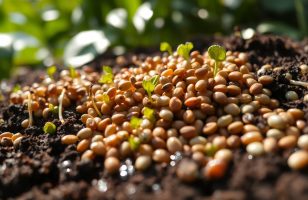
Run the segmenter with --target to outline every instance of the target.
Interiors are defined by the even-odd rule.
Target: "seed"
[[[261,142],[263,139],[262,134],[261,136],[260,132],[254,131],[250,132],[245,133],[242,137],[241,135],[241,142],[245,145],[247,145],[254,142]]]
[[[135,162],[135,168],[138,170],[143,171],[149,168],[151,164],[152,160],[150,156],[146,155],[140,155],[142,156],[138,156]]]
[[[298,139],[298,143],[297,141],[298,147],[299,147],[304,150],[308,150],[308,134],[304,134],[306,135],[301,135]]]
[[[278,146],[281,148],[285,149],[292,148],[296,146],[297,140],[296,136],[292,135],[288,135],[283,137],[278,141]]]
[[[272,153],[276,151],[278,146],[277,144],[277,140],[275,138],[269,137],[270,138],[265,138],[263,141],[264,151],[268,153]]]
[[[251,155],[255,156],[259,156],[263,154],[264,152],[264,148],[262,143],[260,142],[253,142],[249,144],[248,144],[246,148],[246,151]]]
[[[288,163],[289,167],[295,170],[298,170],[306,168],[308,165],[308,152],[303,150],[299,150],[299,151],[293,153],[288,159]]]
[[[228,101],[227,97],[224,93],[220,92],[216,92],[213,94],[213,98],[217,103],[222,104],[223,104],[223,105],[228,103]]]
[[[172,121],[173,117],[173,113],[169,110],[165,109],[163,109],[159,112],[159,116],[163,119],[167,121]]]
[[[172,97],[170,100],[169,105],[170,110],[174,112],[176,112],[180,110],[181,110],[182,106],[182,103],[180,99],[176,97]]]
[[[185,138],[192,138],[196,136],[197,136],[196,129],[194,126],[185,126],[181,128],[180,131],[181,135]]]
[[[111,119],[112,119],[112,122],[116,124],[122,124],[124,122],[126,118],[124,114],[114,114]]]
[[[8,132],[2,132],[4,133],[0,134],[0,139],[4,137],[12,138],[13,134],[14,133]]]
[[[93,134],[91,129],[89,128],[84,128],[80,130],[77,134],[77,136],[81,139],[87,139],[91,137],[92,137]]]
[[[101,135],[94,135],[91,141],[93,144],[93,142],[102,141],[104,140],[104,137]]]
[[[112,134],[114,135],[111,135],[105,138],[105,141],[104,141],[107,146],[111,146],[113,147],[117,146],[120,142],[120,141],[117,134]]]
[[[182,147],[183,149],[181,141],[176,137],[171,137],[169,138],[168,139],[166,145],[167,143],[167,147],[168,151],[172,154],[178,151],[182,151]]]
[[[106,138],[107,137],[116,133],[117,126],[114,124],[110,124],[106,126],[104,134]]]
[[[124,91],[126,91],[130,89],[131,87],[131,82],[130,81],[122,80],[120,81],[118,86],[119,90]]]
[[[21,122],[21,126],[24,128],[27,128],[29,125],[29,121],[30,120],[26,119]]]
[[[224,136],[216,136],[213,140],[213,145],[219,149],[225,148],[227,146],[226,137]]]
[[[285,123],[282,117],[278,115],[273,115],[271,116],[267,119],[267,121],[268,125],[273,128],[280,129],[284,129],[285,127]]]
[[[207,81],[205,80],[199,80],[195,85],[195,90],[199,92],[205,92],[207,88]]]
[[[82,154],[81,159],[82,160],[93,160],[95,156],[92,150],[87,150]]]
[[[241,88],[235,85],[229,85],[228,87],[227,85],[227,90],[228,94],[233,95],[231,96],[236,96],[240,94],[241,92]]]
[[[302,119],[304,116],[304,112],[302,110],[294,108],[292,108],[288,110],[287,113],[291,114],[295,120]]]
[[[240,109],[235,103],[231,103],[229,104],[224,107],[224,111],[228,114],[230,114],[234,116],[236,116],[240,114]]]
[[[112,147],[108,149],[106,153],[105,158],[112,157],[120,158],[118,157],[120,157],[119,154],[120,156],[119,151],[117,148],[113,147]]]
[[[234,122],[228,125],[228,129],[227,127],[228,132],[230,132],[232,134],[238,134],[242,132],[244,124],[243,126],[243,123],[241,121],[238,121]]]
[[[290,101],[294,101],[299,99],[298,94],[294,91],[287,91],[285,95],[285,98]]]
[[[74,144],[78,141],[78,137],[75,135],[66,135],[62,137],[61,140],[62,143],[67,145]]]
[[[11,138],[9,137],[2,137],[0,142],[2,146],[12,146],[13,144],[13,142]]]
[[[225,127],[229,125],[232,121],[233,120],[232,115],[228,114],[229,115],[220,116],[222,117],[218,118],[217,122],[217,126],[220,127]]]
[[[161,75],[166,77],[174,75],[173,74],[173,70],[172,69],[168,69],[164,71],[161,73]]]
[[[279,139],[283,137],[284,135],[284,133],[278,129],[269,129],[266,134],[267,137],[271,137],[277,139]]]
[[[249,104],[247,105],[243,105],[241,109],[241,111],[243,114],[246,113],[253,113],[255,110],[254,106],[253,106]]]
[[[193,161],[188,159],[184,159],[179,162],[176,172],[177,176],[181,181],[188,182],[193,182],[198,176],[198,165]]]
[[[105,169],[109,174],[113,174],[117,172],[118,172],[118,171],[120,167],[120,162],[118,158],[114,157],[109,157],[105,159],[104,164]]]
[[[241,145],[241,141],[239,137],[240,136],[232,135],[228,137],[226,143],[227,141],[227,146],[231,148],[237,148]]]
[[[251,85],[249,89],[249,92],[254,95],[259,94],[261,93],[263,88],[262,84],[258,83],[255,83]]]
[[[195,122],[196,119],[193,111],[191,110],[186,110],[183,115],[183,119],[185,123],[186,122],[188,124],[193,124],[191,123]]]
[[[231,150],[227,149],[222,149],[218,150],[215,154],[214,158],[219,160],[219,159],[224,161],[228,163],[229,162],[232,160],[233,156],[233,154]]]
[[[232,71],[234,72],[230,72],[228,76],[228,79],[231,81],[238,81],[242,79],[242,73],[238,71]]]
[[[18,138],[23,136],[22,135],[21,133],[17,133],[15,134],[14,134],[11,138],[13,142]],[[0,137],[1,139],[1,135]]]
[[[205,144],[207,143],[207,139],[201,136],[195,136],[197,137],[192,137],[194,138],[190,139],[189,144],[192,146],[198,144],[206,145]]]
[[[225,161],[217,159],[214,159],[209,161],[203,171],[203,175],[208,179],[219,179],[223,177],[224,176],[227,169],[227,163]]]
[[[17,148],[20,144],[22,139],[23,139],[22,135],[21,137],[19,137],[13,141],[14,148]]]
[[[216,122],[208,122],[210,123],[206,123],[202,130],[203,133],[207,135],[209,135],[213,134],[217,131],[218,127]]]
[[[80,141],[77,146],[76,150],[80,153],[85,151],[89,148],[90,144],[91,143],[89,139],[84,139]]]
[[[184,103],[187,107],[195,107],[200,105],[201,101],[201,99],[196,97],[191,97],[187,99]]]
[[[157,149],[153,152],[152,159],[155,161],[159,163],[169,163],[170,159],[170,154],[164,149]]]
[[[106,153],[106,149],[105,144],[101,141],[96,141],[98,142],[93,142],[90,147],[91,149],[94,153],[94,154],[99,155],[105,155]]]
[[[258,78],[258,82],[259,82],[263,85],[268,85],[272,83],[273,81],[273,77],[266,75],[264,75]]]

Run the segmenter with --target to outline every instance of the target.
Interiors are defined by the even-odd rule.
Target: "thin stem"
[[[291,80],[290,79],[290,83],[294,85],[302,86],[308,88],[308,83],[306,82]]]
[[[32,107],[32,96],[30,91],[29,90],[28,97],[28,108],[29,118],[29,122],[28,127],[31,127],[33,123]]]
[[[96,112],[99,116],[100,117],[102,117],[102,115],[97,107],[97,106],[94,99],[92,90],[92,86],[90,89],[90,98],[94,108]]]
[[[305,16],[303,3],[302,0],[294,0],[295,7],[297,16],[297,20],[300,27],[301,31],[303,35],[306,35],[307,31]]]
[[[215,61],[214,68],[214,78],[216,76],[218,69],[218,61]]]
[[[63,108],[62,110],[63,106],[63,100],[65,92],[65,91],[64,87],[60,95],[58,100],[59,102],[59,111],[58,113],[59,119],[63,125],[64,122],[64,119],[62,114],[63,110],[62,112]]]

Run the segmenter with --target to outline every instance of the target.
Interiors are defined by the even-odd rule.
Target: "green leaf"
[[[191,42],[187,42],[184,44],[180,44],[177,49],[177,53],[181,56],[185,58],[187,60],[189,60],[190,55],[189,55],[191,50],[192,50],[194,46],[193,45]]]
[[[113,75],[112,68],[108,66],[104,66],[102,67],[103,69],[103,73],[104,73],[101,77],[99,81],[99,83],[105,84],[109,84],[113,82]]]
[[[158,83],[159,79],[159,77],[160,76],[156,75],[150,79],[152,84],[154,85],[154,89]]]
[[[151,94],[154,90],[159,81],[159,77],[160,76],[156,75],[149,80],[143,80],[142,84],[143,88],[147,91],[149,97],[151,97]]]
[[[164,52],[165,51],[166,51],[170,54],[168,55],[172,55],[172,49],[169,43],[165,42],[162,42],[160,45],[160,51]]]
[[[103,72],[106,74],[113,74],[112,68],[109,66],[103,66]]]
[[[133,129],[135,129],[139,128],[142,122],[142,119],[138,118],[134,116],[133,116],[130,121],[130,124]]]
[[[53,75],[54,75],[57,69],[56,66],[51,66],[47,68],[47,73],[49,77],[53,79]]]
[[[49,102],[48,107],[49,109],[52,113],[57,114],[58,112],[58,111],[57,107],[50,103]]]
[[[146,107],[144,109],[144,113],[143,113],[145,117],[151,121],[154,121],[155,120],[154,111],[153,109]]]
[[[44,133],[49,134],[54,134],[56,131],[56,125],[51,122],[46,122],[43,128]]]
[[[74,67],[70,66],[69,67],[70,77],[72,78],[76,78],[77,77],[77,73]]]
[[[134,151],[138,150],[138,147],[139,149],[141,143],[140,139],[135,137],[131,135],[132,136],[130,136],[128,141],[129,141],[130,148]]]
[[[226,58],[226,50],[222,47],[218,45],[213,45],[208,48],[208,53],[210,57],[216,61],[224,61]]]
[[[13,93],[14,91],[14,93],[20,90],[21,90],[21,86],[18,84],[14,85],[14,86],[12,90]]]

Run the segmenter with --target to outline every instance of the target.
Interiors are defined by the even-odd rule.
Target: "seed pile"
[[[22,121],[22,127],[26,128],[35,125],[35,118],[42,117],[47,121],[52,113],[58,113],[60,122],[65,123],[61,112],[70,106],[75,106],[77,112],[82,114],[80,119],[84,127],[76,133],[69,133],[62,137],[62,143],[68,145],[76,145],[76,149],[81,155],[82,160],[93,159],[97,156],[104,157],[104,168],[109,174],[118,173],[122,159],[133,158],[135,169],[140,170],[145,170],[155,163],[171,163],[175,161],[171,159],[180,153],[191,155],[191,159],[183,159],[178,162],[176,174],[181,180],[189,182],[198,178],[199,174],[209,180],[223,177],[233,157],[232,150],[244,147],[250,156],[260,156],[266,153],[278,153],[290,149],[296,150],[289,156],[288,163],[289,167],[296,170],[308,168],[308,130],[303,111],[294,108],[286,110],[279,107],[279,101],[271,97],[271,91],[266,87],[273,82],[273,77],[266,75],[258,76],[254,73],[245,53],[227,51],[225,61],[222,61],[218,73],[214,75],[215,61],[209,57],[208,53],[201,54],[197,51],[192,51],[188,59],[176,54],[152,57],[136,61],[136,67],[124,68],[114,75],[106,68],[103,75],[88,68],[73,73],[68,70],[62,70],[58,81],[47,76],[42,83],[35,83],[11,94],[10,99],[13,104],[28,104],[29,119]],[[17,148],[22,137],[20,133],[15,135],[6,132],[0,135],[2,145],[8,146],[13,145]],[[293,90],[284,95],[291,101],[299,98]],[[261,122],[262,126],[256,126],[257,122]],[[267,65],[260,69],[271,67]]]

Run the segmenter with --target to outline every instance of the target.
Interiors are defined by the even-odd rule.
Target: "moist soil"
[[[0,133],[7,131],[24,133],[25,137],[18,148],[0,146],[0,199],[116,199],[206,199],[229,200],[234,199],[238,200],[251,199],[288,199],[301,200],[308,199],[308,170],[298,171],[291,171],[287,165],[287,158],[295,149],[274,154],[268,154],[261,157],[251,157],[242,149],[235,151],[231,166],[223,179],[214,181],[201,179],[189,184],[181,182],[175,175],[176,168],[169,165],[154,165],[145,172],[133,172],[131,168],[131,160],[124,161],[126,167],[122,168],[121,175],[109,176],[103,170],[103,159],[97,158],[93,161],[80,161],[80,155],[76,150],[76,145],[61,145],[61,136],[76,132],[82,128],[79,114],[74,111],[72,107],[64,111],[65,124],[61,124],[55,115],[48,119],[57,125],[57,135],[45,135],[42,130],[45,121],[39,118],[34,119],[36,125],[24,130],[20,125],[22,121],[28,117],[24,106],[10,105],[4,101],[0,105],[0,117],[4,118],[4,123],[0,127]],[[195,48],[202,51],[214,42],[225,46],[228,50],[247,52],[249,56],[249,60],[258,76],[265,74],[271,75],[274,79],[273,83],[267,87],[273,92],[273,98],[277,98],[283,108],[299,108],[305,111],[305,118],[308,122],[308,103],[303,103],[303,96],[308,93],[307,89],[299,86],[291,85],[284,75],[288,71],[292,76],[293,80],[307,81],[308,77],[301,74],[298,67],[302,64],[308,64],[308,39],[298,42],[282,37],[256,35],[250,39],[246,40],[234,35],[226,38],[199,38],[193,41]],[[155,50],[138,50],[118,58],[107,54],[100,57],[87,66],[97,70],[103,65],[110,65],[119,68],[136,64],[133,56],[137,55],[144,59],[149,55],[156,55]],[[27,72],[27,81],[22,74],[11,80],[9,84],[17,84],[26,85],[39,79],[43,71],[37,70],[31,73]],[[297,92],[301,99],[291,102],[286,100],[283,94],[292,89]],[[268,72],[257,72],[260,67],[268,63],[279,69]],[[265,122],[256,118],[254,123],[260,127],[264,126]],[[308,134],[308,126],[303,131]],[[185,158],[190,155],[181,155]]]

